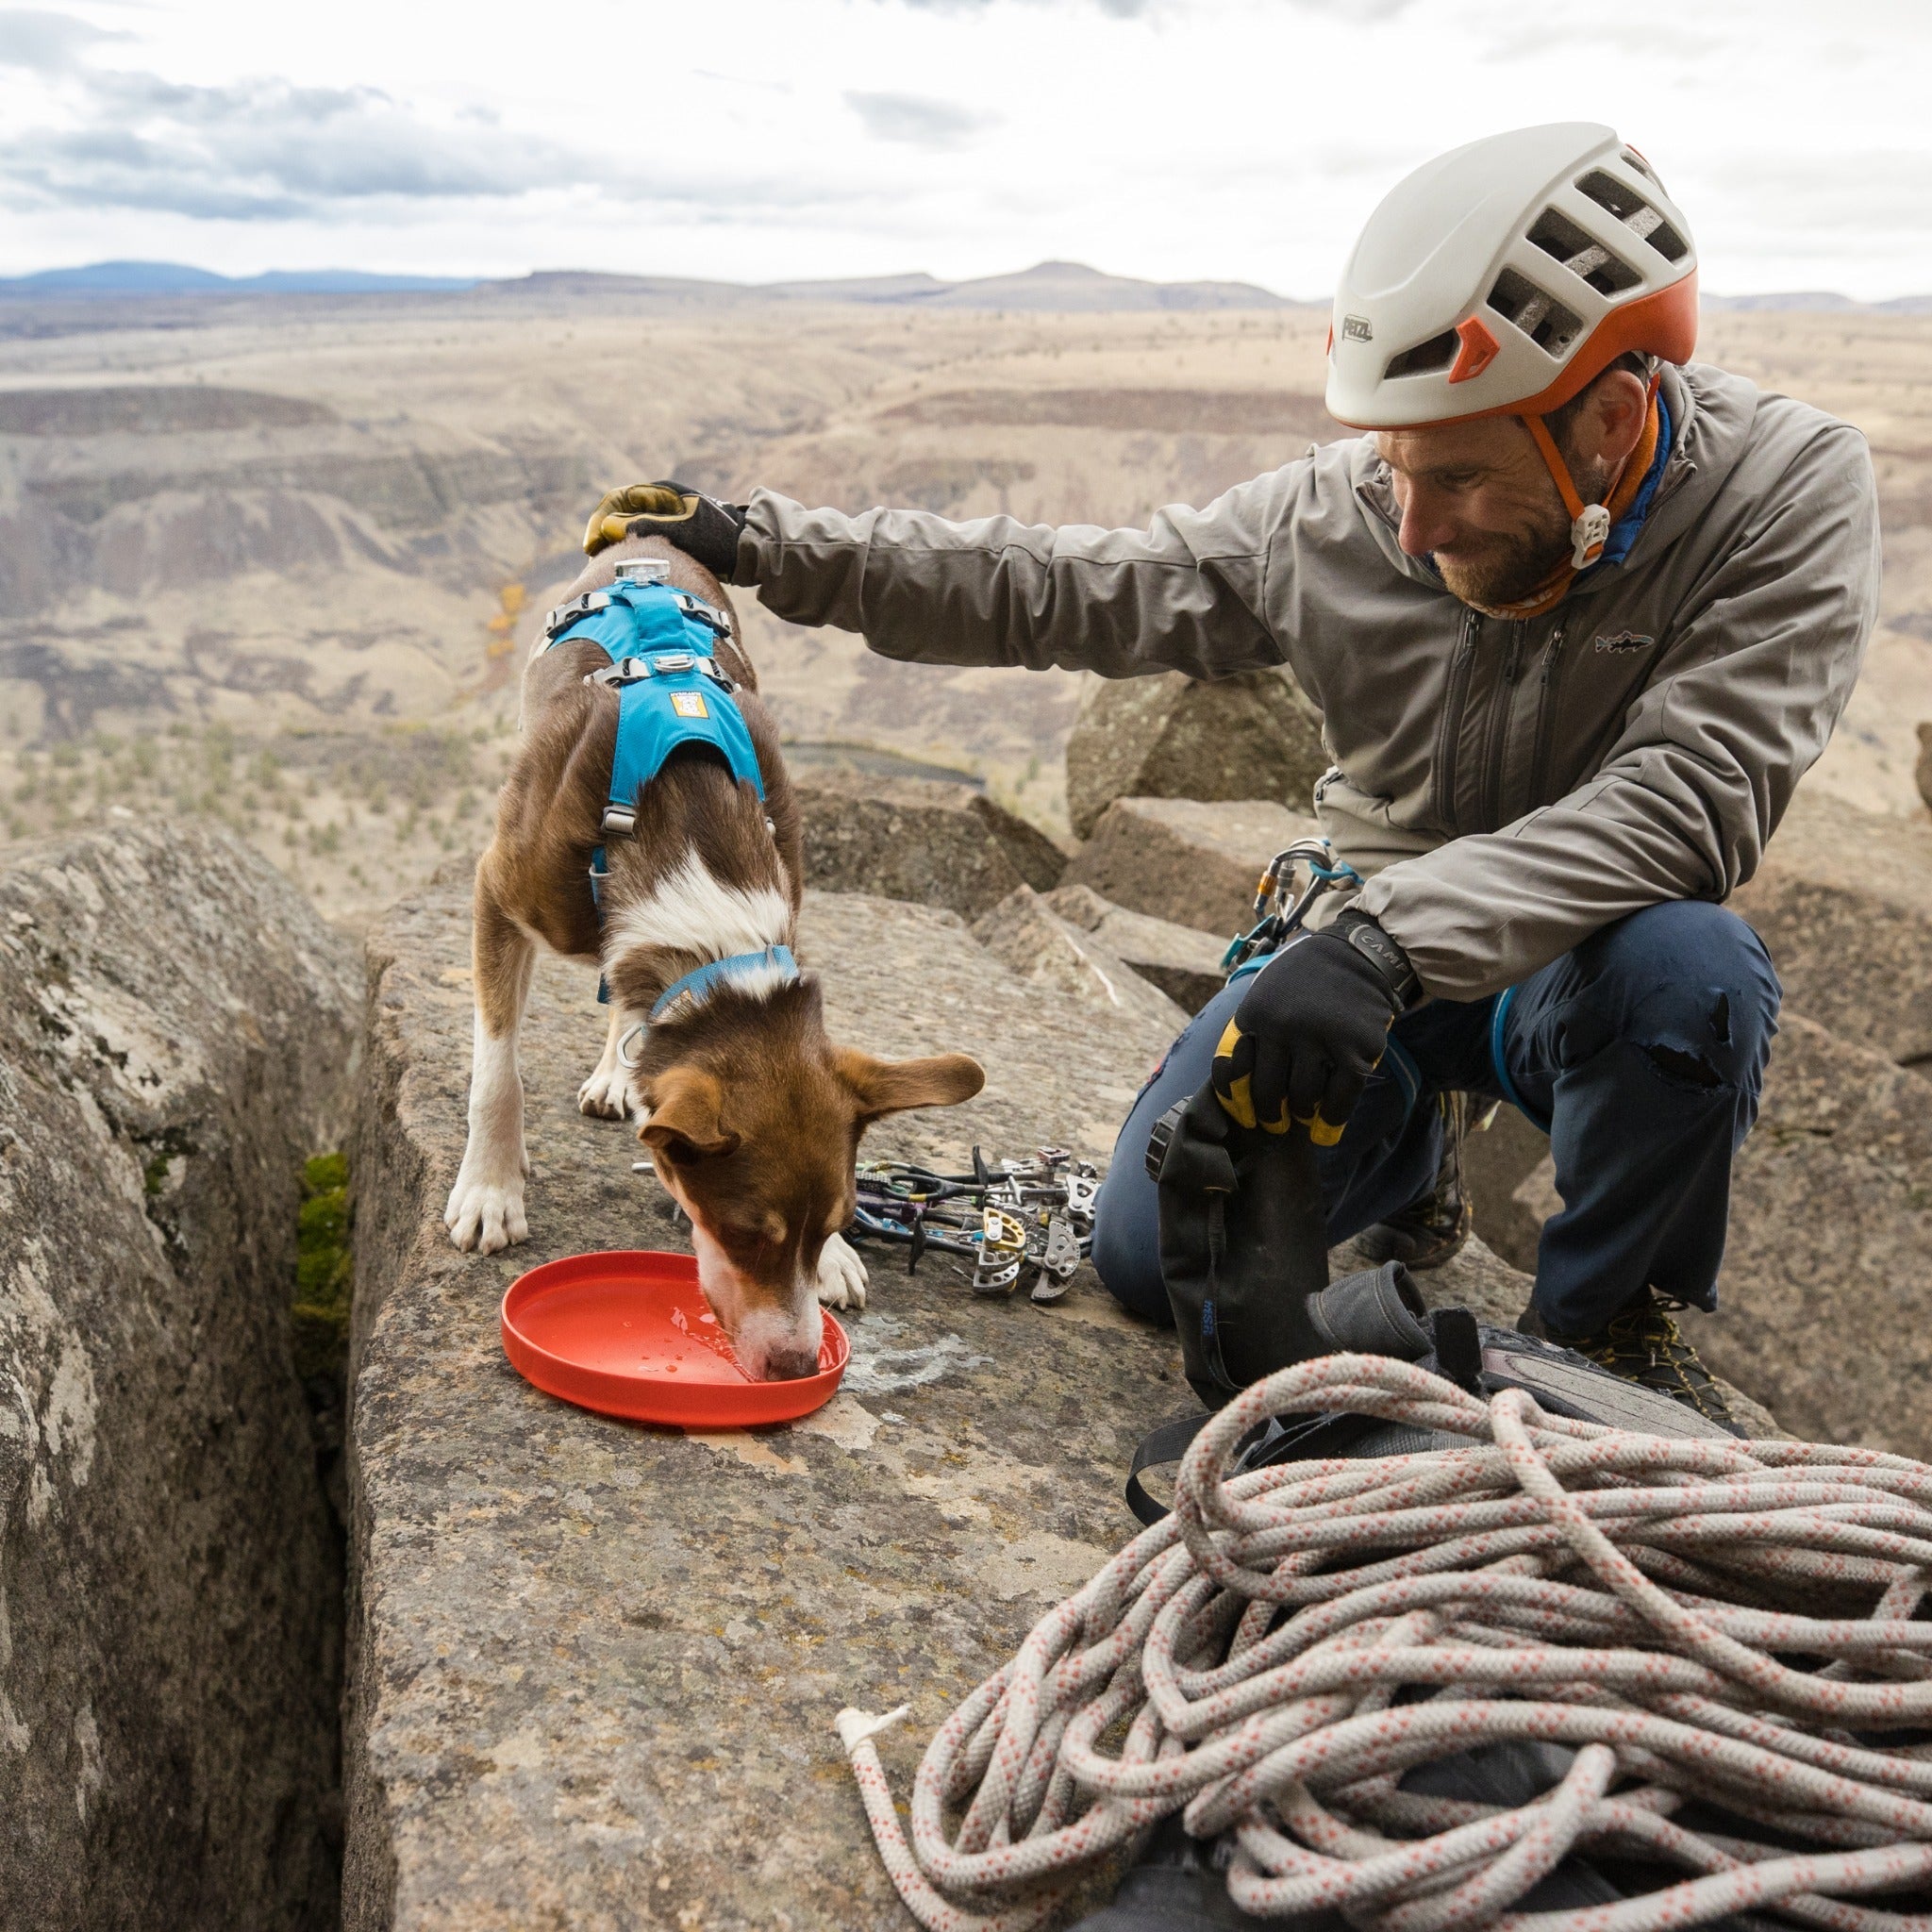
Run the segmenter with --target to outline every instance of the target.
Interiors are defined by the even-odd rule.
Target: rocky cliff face
[[[324,1928],[334,1920],[340,1552],[289,1342],[300,1161],[337,1132],[358,1022],[350,951],[267,864],[226,835],[127,824],[15,852],[0,875],[0,1922],[32,1927]]]

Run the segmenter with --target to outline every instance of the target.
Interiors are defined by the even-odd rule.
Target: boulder
[[[1317,824],[1272,801],[1253,799],[1214,803],[1131,796],[1113,801],[1096,823],[1091,838],[1068,867],[1064,883],[1086,885],[1102,897],[1129,909],[1226,938],[1250,928],[1257,879],[1274,854],[1298,839],[1319,837]]]
[[[1031,888],[1024,886],[973,923],[971,932],[985,949],[1028,985],[1051,989],[1078,1004],[1103,1012],[1125,1014],[1155,1028],[1164,1028],[1170,1040],[1183,1028],[1189,1016],[1183,1008],[1098,941],[1096,936],[1058,917]]]
[[[13,849],[0,873],[0,1920],[9,1925],[321,1928],[336,1924],[337,1716],[341,1614],[340,1543],[291,1350],[298,1191],[303,1158],[340,1141],[343,1081],[358,1033],[360,990],[353,952],[268,863],[227,833],[128,821],[109,829]]]
[[[1065,757],[1070,820],[1078,838],[1089,838],[1109,804],[1122,797],[1180,798],[1206,801],[1272,800],[1306,812],[1316,783],[1330,763],[1322,741],[1321,714],[1284,671],[1260,670],[1208,683],[1173,673],[1127,679],[1092,681],[1085,693]]]
[[[1825,793],[1800,791],[1767,850],[1757,874],[1729,903],[1763,935],[1784,986],[1786,1008],[1819,1022],[1847,1041],[1870,1047],[1891,1061],[1932,1068],[1932,824],[1860,811]]]
[[[1729,1237],[1715,1315],[1685,1314],[1682,1324],[1714,1371],[1754,1391],[1800,1437],[1874,1446],[1922,1458],[1932,1457],[1932,1117],[1923,1078],[1798,1015],[1787,1013],[1772,1055],[1760,1116],[1735,1166]],[[1547,1157],[1516,1190],[1519,1206],[1539,1223],[1559,1204]]]
[[[806,883],[822,891],[864,892],[944,908],[970,918],[988,910],[1022,885],[1047,891],[1059,882],[1067,858],[1045,835],[968,785],[815,769],[793,775],[804,824]]]
[[[1919,751],[1914,772],[1915,782],[1920,797],[1932,809],[1932,721],[1917,725]]]
[[[355,1367],[344,1924],[353,1930],[702,1924],[709,1931],[900,1924],[902,1911],[876,1858],[830,1719],[841,1705],[913,1704],[913,1724],[881,1742],[897,1779],[908,1778],[924,1734],[1134,1530],[1120,1487],[1139,1436],[1191,1403],[1172,1337],[1130,1322],[1085,1274],[1058,1307],[974,1300],[955,1264],[935,1254],[908,1277],[902,1250],[871,1248],[872,1306],[848,1321],[855,1362],[835,1403],[799,1425],[750,1435],[684,1437],[609,1422],[554,1403],[521,1382],[501,1356],[495,1311],[507,1283],[534,1263],[581,1249],[688,1246],[625,1129],[578,1115],[574,1095],[602,1039],[591,974],[546,957],[538,967],[525,1036],[532,1240],[487,1259],[452,1249],[439,1217],[462,1148],[470,1031],[468,896],[454,884],[398,907],[369,939],[370,1061],[355,1153],[361,1185]],[[834,1036],[884,1054],[970,1047],[988,1066],[988,1089],[968,1106],[884,1123],[866,1149],[950,1164],[1058,1142],[1099,1160],[1173,1025],[1022,979],[983,950],[952,912],[881,898],[810,894],[800,951],[824,976]]]
[[[1162,991],[1189,1015],[1199,1011],[1226,982],[1222,961],[1225,947],[1198,929],[1118,907],[1083,885],[1069,885],[1046,895],[1044,904],[1056,917],[1079,931]]]
[[[1477,1234],[1501,1257],[1517,1269],[1534,1274],[1543,1215],[1538,1207],[1520,1198],[1524,1183],[1548,1160],[1550,1140],[1514,1107],[1506,1103],[1498,1108],[1489,1128],[1466,1136],[1463,1150],[1463,1178]]]

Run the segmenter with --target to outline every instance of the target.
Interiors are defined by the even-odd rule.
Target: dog
[[[585,1115],[637,1120],[658,1180],[690,1220],[702,1288],[747,1375],[765,1381],[817,1373],[822,1307],[864,1307],[867,1274],[841,1232],[853,1219],[857,1147],[867,1126],[892,1112],[964,1102],[984,1085],[979,1063],[960,1053],[891,1062],[828,1040],[819,982],[791,963],[804,875],[800,814],[734,610],[710,572],[658,538],[626,540],[597,556],[571,588],[570,600],[610,588],[626,559],[657,559],[670,587],[704,601],[729,628],[715,640],[715,663],[733,684],[764,796],[708,744],[679,744],[636,793],[633,830],[605,818],[618,734],[619,691],[592,676],[612,661],[596,641],[541,635],[523,677],[523,740],[500,797],[493,837],[475,872],[474,939],[475,1029],[466,1147],[443,1220],[457,1247],[487,1254],[525,1240],[524,1110],[517,1040],[539,942],[601,969],[610,1006],[605,1050],[577,1096]],[[589,871],[600,845],[605,866],[595,891]]]

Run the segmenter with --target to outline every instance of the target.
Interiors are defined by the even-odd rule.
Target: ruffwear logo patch
[[[1373,331],[1369,318],[1357,315],[1348,315],[1343,318],[1342,333],[1343,339],[1367,342],[1373,341]]]
[[[1654,648],[1657,641],[1654,636],[1627,631],[1624,631],[1612,635],[1599,636],[1594,640],[1594,649],[1599,653],[1626,654]]]
[[[689,719],[708,719],[709,714],[704,695],[696,691],[671,693],[672,708],[675,715]]]

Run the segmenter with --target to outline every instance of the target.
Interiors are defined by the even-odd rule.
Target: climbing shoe
[[[1519,1329],[1571,1349],[1607,1370],[1639,1385],[1663,1392],[1738,1437],[1746,1433],[1733,1414],[1722,1389],[1675,1324],[1672,1313],[1687,1306],[1645,1289],[1593,1333],[1577,1335],[1559,1332],[1545,1325],[1532,1305],[1518,1324]]]
[[[1437,1175],[1429,1191],[1403,1209],[1363,1231],[1357,1239],[1357,1247],[1373,1265],[1397,1260],[1414,1273],[1443,1265],[1463,1248],[1473,1229],[1473,1209],[1462,1182],[1461,1158],[1463,1137],[1469,1129],[1469,1097],[1459,1092],[1445,1092],[1437,1098],[1444,1122],[1443,1149]]]

